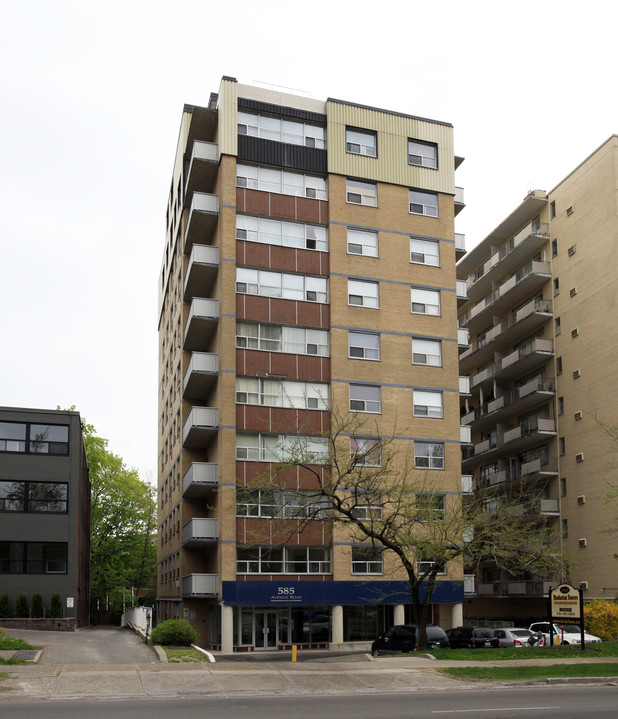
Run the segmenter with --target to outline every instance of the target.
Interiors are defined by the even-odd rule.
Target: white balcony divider
[[[473,476],[469,474],[462,474],[461,479],[462,493],[468,493],[466,494],[472,493],[473,489]]]
[[[458,342],[459,346],[465,346],[469,345],[469,331],[464,328],[458,328]]]
[[[464,188],[462,187],[455,187],[455,194],[454,199],[455,203],[460,204],[464,204]]]
[[[464,595],[471,595],[475,594],[475,575],[471,574],[472,575],[464,575]]]
[[[466,376],[459,376],[459,394],[470,394],[470,377]]]
[[[456,293],[457,297],[463,299],[467,299],[467,291],[466,282],[462,280],[456,280]]]
[[[455,233],[455,246],[457,251],[465,251],[466,247],[465,246],[465,234],[461,233]]]
[[[471,443],[471,427],[462,425],[460,428],[460,443]]]

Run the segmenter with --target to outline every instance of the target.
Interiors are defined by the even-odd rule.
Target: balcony
[[[218,431],[218,412],[217,408],[202,407],[192,407],[183,428],[183,448],[202,448],[210,443]]]
[[[540,441],[545,438],[556,435],[555,421],[553,419],[541,418],[532,418],[521,423],[519,426],[505,432],[503,436],[503,442],[504,446],[508,445],[509,452],[516,451]]]
[[[460,187],[455,187],[454,206],[454,213],[456,217],[465,206],[464,197],[464,188]]]
[[[512,596],[543,597],[547,597],[549,590],[555,583],[538,580],[530,580],[526,581],[498,581],[490,583],[481,583],[477,585],[477,596],[501,596],[505,597]]]
[[[211,544],[218,541],[218,520],[214,518],[193,518],[183,527],[182,546],[185,548],[191,548],[202,547],[206,544]]]
[[[218,377],[218,354],[210,353],[193,352],[187,369],[184,378],[183,399],[206,399],[216,382]]]
[[[552,316],[552,309],[550,300],[533,299],[501,321],[489,330],[478,336],[469,348],[460,355],[460,367],[462,372],[470,372],[472,368],[483,364],[493,357],[495,351],[501,347],[515,344],[522,339],[530,335],[542,327]]]
[[[481,478],[485,486],[493,486],[499,484],[524,481],[529,482],[536,478],[552,476],[557,474],[557,459],[540,456],[525,463],[512,465],[504,469],[494,472],[482,475]]]
[[[517,505],[512,508],[512,514],[515,516],[560,516],[559,503],[557,499],[535,499],[535,500],[522,504]]]
[[[471,428],[466,426],[460,426],[460,444],[471,444]]]
[[[465,234],[459,233],[455,233],[455,244],[456,258],[458,259],[466,253],[465,238]]]
[[[470,395],[470,378],[466,376],[459,376],[459,391],[460,395]]]
[[[553,341],[548,339],[534,339],[502,358],[495,361],[472,377],[472,387],[486,386],[492,384],[495,377],[503,381],[513,379],[519,376],[529,374],[536,368],[543,366],[553,355]]]
[[[182,594],[183,598],[202,597],[211,597],[216,598],[218,594],[218,575],[214,574],[190,574],[182,578]]]
[[[195,297],[203,297],[212,294],[211,290],[217,274],[219,266],[219,248],[216,246],[194,244],[191,251],[184,288],[184,301],[189,301]]]
[[[518,304],[528,295],[540,290],[551,278],[550,263],[532,260],[522,267],[497,288],[484,297],[460,318],[460,322],[473,333],[478,332],[492,322],[493,317],[503,315],[509,308]]]
[[[467,301],[467,297],[466,284],[463,280],[456,280],[456,293],[458,304],[463,304]]]
[[[475,270],[467,279],[468,295],[469,299],[474,300],[480,298],[491,289],[493,283],[498,281],[513,271],[528,257],[538,252],[550,239],[548,223],[531,222],[507,242],[482,265]]]
[[[219,149],[217,144],[213,143],[195,140],[193,144],[189,165],[185,187],[185,198],[189,197],[196,191],[207,191],[211,189],[217,174],[219,162]]]
[[[183,478],[183,498],[196,499],[207,497],[218,485],[218,467],[217,463],[203,462],[194,462],[189,467]]]
[[[214,299],[198,298],[194,298],[190,306],[188,314],[183,347],[187,351],[204,350],[208,349],[209,344],[217,326],[219,314],[218,301]]]
[[[194,244],[200,244],[205,245],[212,244],[213,234],[218,221],[219,211],[219,199],[217,195],[195,192],[192,196],[189,212],[189,216],[185,233],[185,254],[189,254]]]
[[[467,347],[469,344],[469,331],[464,328],[458,328],[457,332],[458,346],[461,347]]]

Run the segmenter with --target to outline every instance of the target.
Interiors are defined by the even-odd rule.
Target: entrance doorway
[[[254,634],[254,644],[255,650],[266,650],[276,648],[278,643],[277,618],[277,611],[256,611],[253,618]]]

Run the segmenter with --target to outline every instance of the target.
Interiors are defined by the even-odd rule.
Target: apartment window
[[[377,207],[377,185],[374,183],[370,183],[347,179],[346,184],[346,199],[348,203],[370,206]]]
[[[324,356],[329,356],[329,336],[328,331],[250,322],[237,321],[236,330],[236,347],[240,348],[296,354]]]
[[[238,487],[236,495],[236,517],[286,518],[305,518],[320,519],[327,514],[329,504],[327,499],[320,497],[318,493],[312,490],[257,490]]]
[[[413,400],[414,416],[418,417],[443,418],[443,399],[442,392],[438,392],[422,390],[414,390],[413,395]]]
[[[443,521],[445,517],[445,495],[440,493],[426,492],[422,492],[416,494],[416,520],[422,522]]]
[[[377,157],[377,136],[375,132],[350,128],[346,128],[346,153],[355,154],[371,157]]]
[[[349,358],[379,360],[380,358],[380,336],[376,333],[366,333],[353,331],[349,331],[348,335],[349,341]]]
[[[410,165],[419,166],[434,169],[438,169],[438,144],[409,139],[408,144],[408,161]]]
[[[327,184],[324,178],[276,169],[238,164],[236,172],[236,183],[238,187],[244,187],[272,193],[289,195],[324,200],[328,200]]]
[[[328,296],[327,279],[323,277],[260,270],[238,267],[236,275],[236,292],[243,294],[249,294],[275,298],[324,303],[328,303]]]
[[[353,545],[351,554],[352,562],[352,574],[383,574],[384,567],[383,564],[383,550],[375,545],[367,543],[363,544]]]
[[[365,307],[375,308],[379,308],[379,283],[377,282],[356,280],[348,279],[348,304]]]
[[[0,573],[27,574],[67,574],[67,543],[35,542],[20,542],[0,541]]]
[[[561,495],[562,497],[567,496],[567,479],[564,477],[560,479],[560,483]]]
[[[12,422],[0,422],[0,452],[14,452],[35,454],[68,455],[69,451],[69,425],[55,425]]]
[[[424,215],[432,217],[438,217],[438,195],[434,193],[410,190],[409,197],[410,213]]]
[[[557,336],[561,334],[561,319],[562,318],[559,317],[555,318],[555,335]]]
[[[418,574],[422,576],[430,573],[433,569],[437,567],[436,575],[446,575],[446,564],[443,562],[437,562],[431,559],[423,559],[418,562]]]
[[[558,414],[563,416],[564,412],[564,398],[559,396],[558,401]]]
[[[322,149],[326,147],[325,134],[325,127],[263,115],[257,115],[238,111],[238,133],[242,135],[248,135],[290,144],[301,145]]]
[[[558,241],[556,240],[552,240],[551,246],[552,248],[552,257],[553,257],[557,256],[558,252]]]
[[[562,518],[562,536],[566,538],[567,536],[568,538],[568,519],[564,518],[563,520]]]
[[[561,375],[563,371],[563,368],[562,357],[560,356],[556,358],[556,373],[557,375]]]
[[[414,466],[418,469],[444,469],[444,444],[440,442],[414,442]]]
[[[349,392],[349,411],[356,412],[377,413],[381,412],[381,387],[372,385],[351,384]]]
[[[550,218],[553,219],[556,217],[556,205],[555,201],[552,201],[550,204]]]
[[[298,435],[285,435],[237,432],[236,437],[236,459],[242,461],[285,462],[297,458],[317,464],[322,464],[328,461],[329,455],[329,446],[327,438]]]
[[[314,546],[266,546],[246,547],[238,546],[237,551],[237,557],[236,568],[237,574],[331,574],[330,548]]]
[[[308,409],[329,410],[329,385],[325,384],[277,379],[268,379],[253,377],[236,377],[236,402],[240,404],[250,404],[268,406],[275,406],[300,409]]]
[[[411,312],[416,313],[440,316],[440,290],[427,290],[413,287],[411,290]]]
[[[439,266],[440,261],[439,256],[439,241],[425,240],[417,238],[411,238],[410,243],[410,262],[434,266]]]
[[[0,481],[0,512],[51,513],[67,513],[68,483],[25,481]]]
[[[558,295],[560,290],[559,287],[559,278],[554,278],[554,283],[553,281],[554,287],[554,296]]]
[[[375,231],[361,230],[353,228],[348,228],[347,233],[347,248],[348,254],[352,254],[376,257],[378,256],[378,233]]]
[[[350,437],[350,451],[351,463],[354,465],[361,465],[371,467],[377,467],[381,466],[381,444],[379,438],[375,437]]]
[[[328,237],[327,228],[321,226],[236,214],[236,239],[295,248],[323,251],[328,251]]]
[[[559,455],[564,457],[565,453],[565,438],[560,436],[559,441]]]
[[[413,364],[436,366],[441,366],[441,340],[431,340],[420,338],[412,338],[412,360]]]

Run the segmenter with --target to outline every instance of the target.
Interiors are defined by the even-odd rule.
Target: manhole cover
[[[20,650],[13,653],[13,658],[18,659],[29,661],[34,661],[38,653],[38,650]]]

